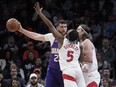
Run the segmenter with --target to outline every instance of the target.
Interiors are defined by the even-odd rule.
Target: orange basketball
[[[14,18],[10,18],[6,23],[6,27],[9,31],[13,32],[17,31],[20,27],[20,22],[17,22],[19,21]]]

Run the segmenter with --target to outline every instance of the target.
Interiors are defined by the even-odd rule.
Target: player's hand
[[[88,73],[89,69],[87,64],[83,64],[82,66],[82,70],[84,73]]]
[[[18,29],[22,29],[22,25],[20,23],[20,28]]]
[[[20,25],[20,26],[18,30],[19,32],[22,28],[23,30],[23,28],[20,22],[19,21]]]
[[[39,2],[36,2],[34,6],[34,8],[37,14],[43,13],[42,12],[42,8],[40,8],[40,6]]]

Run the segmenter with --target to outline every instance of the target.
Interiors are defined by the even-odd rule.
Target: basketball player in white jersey
[[[89,38],[90,38],[90,34],[89,27],[86,25],[83,24],[79,25],[79,27],[77,29],[78,34],[79,33],[80,40],[82,45],[83,51],[82,49],[83,55],[82,59],[81,57],[81,63],[82,61],[81,66],[82,64],[82,69],[85,81],[87,87],[99,87],[100,79],[100,75],[98,71],[98,67],[97,63],[96,54],[95,48],[93,44]]]
[[[82,71],[81,72],[81,68],[80,65],[78,61],[80,54],[80,50],[79,39],[78,32],[76,30],[72,29],[67,32],[66,36],[64,36],[60,34],[49,20],[49,19],[45,17],[41,10],[40,5],[39,7],[39,3],[36,3],[34,8],[41,18],[45,23],[48,27],[51,32],[52,32],[54,36],[58,41],[58,45],[59,51],[58,49],[59,55],[59,59],[60,67],[62,72],[64,83],[64,87],[86,87]]]

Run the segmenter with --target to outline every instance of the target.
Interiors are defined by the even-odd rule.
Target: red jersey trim
[[[98,87],[97,83],[94,81],[90,83],[86,86],[89,87]]]
[[[76,82],[76,79],[73,77],[69,75],[65,74],[63,74],[63,79],[71,80],[72,81]]]

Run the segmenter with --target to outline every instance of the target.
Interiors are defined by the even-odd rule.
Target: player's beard
[[[66,32],[61,31],[63,32],[60,31],[58,32],[64,36],[66,33]]]

